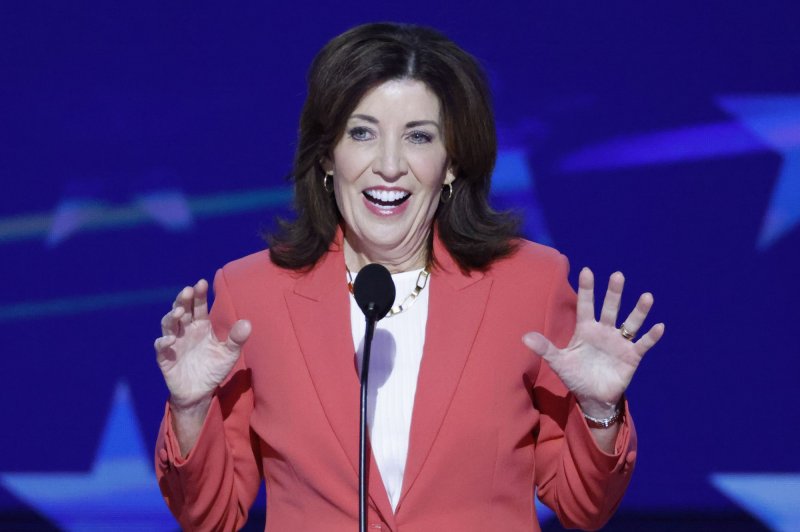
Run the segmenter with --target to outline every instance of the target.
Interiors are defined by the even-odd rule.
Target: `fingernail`
[[[523,334],[522,340],[526,345],[530,345],[532,343],[536,343],[535,337],[529,333],[528,333],[524,335]]]

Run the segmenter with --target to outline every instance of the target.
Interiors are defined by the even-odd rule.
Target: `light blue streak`
[[[161,288],[84,296],[69,297],[40,301],[24,302],[0,306],[0,322],[54,316],[71,315],[107,309],[171,301],[183,287],[175,287]]]
[[[768,146],[744,126],[736,122],[723,122],[719,123],[693,125],[664,131],[650,132],[616,138],[587,146],[563,157],[558,166],[562,173],[572,173],[619,169],[654,165],[659,164],[681,163],[763,151],[767,150]]]
[[[189,211],[179,223],[170,217],[154,216],[151,210],[153,206],[139,197],[124,205],[111,205],[97,200],[84,202],[79,205],[69,198],[64,198],[63,205],[71,205],[70,221],[79,224],[74,228],[68,228],[70,235],[76,231],[103,231],[124,229],[151,223],[162,225],[171,230],[190,227],[189,213],[193,218],[206,218],[223,216],[288,205],[293,195],[292,187],[276,187],[274,188],[248,190],[190,198],[186,200]],[[55,226],[60,207],[56,207],[54,213],[36,213],[13,216],[0,220],[0,244],[33,239],[46,239],[52,233],[51,239],[57,243],[64,239],[60,234],[61,228]],[[159,195],[155,193],[149,196],[154,201],[159,199]],[[176,192],[170,189],[173,200]]]

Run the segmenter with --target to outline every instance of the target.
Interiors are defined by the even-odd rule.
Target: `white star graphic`
[[[718,98],[719,105],[734,116],[763,142],[772,149],[783,154],[782,168],[772,191],[770,204],[763,220],[757,247],[764,249],[769,247],[800,223],[800,96],[789,95],[783,96],[763,95],[761,96],[727,96]]]
[[[586,172],[648,166],[679,162],[696,161],[754,153],[770,150],[781,154],[783,159],[781,168],[772,191],[770,203],[763,219],[757,245],[759,249],[767,249],[800,223],[800,95],[760,95],[740,96],[733,95],[716,98],[717,104],[737,120],[704,124],[692,124],[669,130],[650,132],[608,139],[581,148],[563,157],[558,166],[562,173]]]
[[[150,453],[146,452],[133,408],[129,390],[125,383],[119,383],[116,388],[112,406],[93,467],[90,472],[76,473],[49,472],[29,473],[0,473],[0,484],[65,531],[114,530],[118,532],[130,530],[173,530],[177,527],[159,492]]]
[[[800,528],[800,474],[775,474],[739,473],[712,474],[711,481],[714,486],[771,529],[782,532],[797,532]]]

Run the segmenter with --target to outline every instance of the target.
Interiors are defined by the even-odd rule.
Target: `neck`
[[[358,242],[354,242],[345,232],[344,243],[344,250],[346,265],[351,271],[356,272],[365,266],[372,263],[378,263],[384,266],[393,274],[425,268],[428,263],[429,253],[427,236],[421,244],[407,250],[399,249],[369,249]]]

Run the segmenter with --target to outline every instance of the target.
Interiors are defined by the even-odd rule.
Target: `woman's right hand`
[[[227,339],[222,342],[217,339],[209,320],[207,303],[208,283],[201,279],[192,287],[187,286],[176,297],[171,311],[164,316],[161,322],[162,335],[155,343],[158,363],[170,393],[170,406],[173,411],[187,411],[198,408],[206,410],[215,389],[227,377],[240,355],[241,348],[251,333],[251,323],[246,320],[239,320],[232,326]]]

